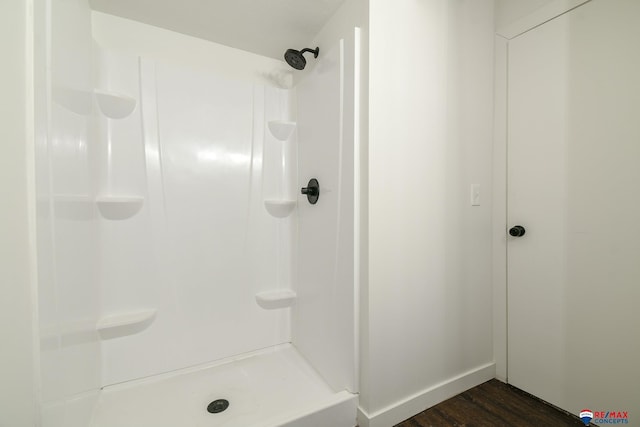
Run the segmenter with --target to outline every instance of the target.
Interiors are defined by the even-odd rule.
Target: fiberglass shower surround
[[[323,50],[317,65],[293,88],[278,87],[265,80],[235,78],[210,68],[159,60],[104,46],[98,41],[80,52],[94,65],[62,71],[63,63],[55,61],[48,145],[39,147],[39,197],[55,200],[40,217],[39,229],[56,228],[56,233],[40,235],[39,252],[57,276],[42,274],[39,287],[41,316],[42,350],[44,421],[69,427],[158,426],[175,427],[190,419],[195,426],[216,420],[230,426],[305,426],[318,416],[335,426],[354,427],[356,414],[355,323],[353,201],[353,89],[353,60],[356,33]],[[322,197],[312,206],[301,192],[313,177],[322,183]],[[63,90],[74,81],[83,81],[95,105],[87,110],[78,91]],[[66,410],[77,422],[56,418]],[[315,269],[313,278],[304,273]]]
[[[105,312],[119,314],[123,320],[150,308],[161,310],[143,334],[129,336],[123,324],[118,327],[124,339],[104,341],[103,383],[112,384],[217,360],[290,341],[288,310],[264,310],[256,304],[256,294],[291,289],[293,269],[291,261],[295,226],[294,205],[288,204],[282,218],[274,218],[264,205],[294,200],[295,145],[277,140],[264,128],[269,121],[287,119],[288,90],[231,81],[205,73],[143,59],[106,54],[103,69],[108,70],[104,85],[139,99],[140,107],[131,116],[118,120],[102,120],[100,164],[105,165],[102,198],[112,197],[114,205],[133,197],[144,200],[141,211],[133,216],[101,221],[103,263],[105,278],[101,292]],[[123,312],[123,307],[141,307],[131,313]],[[210,328],[215,328],[215,337],[210,338]],[[176,344],[181,352],[170,351]]]

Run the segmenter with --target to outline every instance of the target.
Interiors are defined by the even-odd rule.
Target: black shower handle
[[[319,182],[314,178],[309,180],[307,187],[301,188],[301,194],[307,195],[307,198],[310,204],[316,204],[318,200],[320,192]]]
[[[314,187],[305,187],[301,188],[301,193],[306,195],[317,196],[318,194],[318,188]]]

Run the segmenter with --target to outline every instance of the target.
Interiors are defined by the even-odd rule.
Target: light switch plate
[[[471,187],[471,205],[474,206],[480,206],[480,185],[478,184],[472,184]]]

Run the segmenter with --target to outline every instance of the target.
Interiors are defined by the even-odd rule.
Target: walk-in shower
[[[355,426],[357,402],[357,317],[354,258],[355,75],[357,28],[324,39],[323,54],[303,78],[293,83],[292,70],[282,61],[196,39],[112,15],[91,11],[84,0],[51,3],[52,13],[39,15],[50,21],[40,33],[42,73],[38,75],[37,156],[40,369],[42,377],[43,425],[54,427],[168,427],[189,426],[261,427]],[[318,201],[318,187],[308,184],[312,177],[323,184],[320,202],[311,206],[306,196]]]

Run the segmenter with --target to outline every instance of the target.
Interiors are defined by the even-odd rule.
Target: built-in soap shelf
[[[139,212],[144,202],[144,198],[140,196],[103,195],[96,197],[95,201],[101,214],[105,219],[116,220],[121,220],[130,218]]]
[[[96,329],[102,339],[110,339],[130,335],[141,332],[145,329],[154,321],[157,311],[156,309],[148,309],[133,312],[129,312],[105,316],[97,322]]]
[[[113,119],[121,119],[129,116],[134,110],[136,106],[136,99],[128,95],[116,92],[98,89],[94,89],[94,94],[100,111],[107,117]]]
[[[264,202],[266,210],[273,216],[277,218],[282,218],[286,217],[291,214],[294,209],[296,205],[296,200],[282,199],[271,199],[269,200],[265,200]]]
[[[274,120],[268,122],[268,127],[273,137],[280,141],[287,141],[297,126],[295,122],[286,121]]]
[[[294,291],[287,289],[278,289],[274,290],[261,292],[255,295],[256,301],[261,308],[268,309],[273,309],[286,308],[292,306],[297,296]]]

